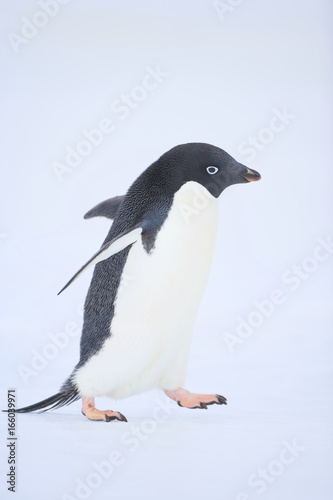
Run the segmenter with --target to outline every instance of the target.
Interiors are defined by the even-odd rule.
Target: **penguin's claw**
[[[127,422],[126,417],[118,411],[106,410],[101,411],[96,408],[94,404],[94,398],[83,398],[82,414],[91,420],[98,421],[102,421],[109,422],[115,420]]]
[[[119,412],[116,413],[118,413],[120,417],[119,420],[121,421],[128,422],[125,416]]]
[[[127,420],[125,416],[119,412],[117,411],[110,410],[106,410],[104,413],[104,420],[107,422],[111,422],[109,421],[115,420],[127,422]]]
[[[115,414],[112,416],[110,416],[106,413],[105,412],[104,419],[106,422],[109,422],[113,420],[117,420],[127,422],[127,420],[125,416],[119,412],[111,412]]]
[[[208,395],[191,393],[184,389],[181,388],[174,391],[165,390],[166,395],[172,399],[176,401],[179,406],[191,409],[207,409],[208,405],[216,404],[220,405],[227,404],[226,398],[218,394],[212,395]]]
[[[227,405],[227,399],[224,397],[220,395],[216,394],[216,395],[218,402],[217,400],[216,404],[221,404],[219,405],[223,404]]]

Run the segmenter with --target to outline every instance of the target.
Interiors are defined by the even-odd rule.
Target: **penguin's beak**
[[[247,182],[257,181],[261,179],[261,175],[257,172],[246,167],[245,172],[240,172],[240,176],[244,178]]]

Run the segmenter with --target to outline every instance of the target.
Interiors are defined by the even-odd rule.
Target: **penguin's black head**
[[[218,198],[225,188],[231,185],[239,183],[245,183],[259,180],[261,177],[259,173],[239,163],[225,151],[215,146],[203,143],[189,143],[177,146],[169,151],[166,155],[171,156],[174,167],[173,173],[178,186],[190,181],[197,182],[204,186],[214,197]]]

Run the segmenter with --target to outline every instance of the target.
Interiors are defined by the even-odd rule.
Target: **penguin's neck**
[[[185,183],[174,196],[173,207],[171,208],[178,210],[185,224],[196,224],[196,217],[202,218],[204,212],[211,211],[218,212],[218,200],[203,186],[201,184],[194,181],[190,181]]]

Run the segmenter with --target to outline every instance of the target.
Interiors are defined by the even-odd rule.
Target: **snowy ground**
[[[0,239],[1,265],[1,404],[6,409],[8,389],[16,388],[17,406],[24,406],[54,394],[76,364],[82,319],[81,307],[91,276],[89,272],[58,298],[55,294],[81,265],[97,250],[109,227],[106,220],[84,221],[82,215],[99,201],[124,192],[139,173],[167,149],[186,141],[212,142],[262,174],[261,182],[229,188],[220,199],[221,219],[211,276],[195,328],[186,388],[196,392],[216,392],[228,397],[228,406],[211,406],[206,410],[184,410],[156,391],[120,401],[98,400],[98,407],[122,411],[129,423],[91,423],[81,415],[79,402],[55,412],[17,416],[16,469],[16,498],[22,500],[59,499],[138,499],[289,500],[331,500],[332,496],[332,296],[333,252],[332,243],[332,166],[330,110],[332,79],[329,48],[331,44],[329,1],[282,1],[220,2],[219,16],[213,2],[189,1],[169,3],[72,0],[23,42],[7,35],[22,32],[23,18],[34,19],[41,6],[33,0],[1,1],[1,50],[3,61],[2,177]],[[74,166],[66,164],[66,154],[86,138],[82,130],[94,130],[107,118],[115,127]],[[1,498],[12,498],[5,481],[8,472],[7,415],[1,414]],[[124,92],[136,97],[134,106],[118,111]],[[153,91],[142,87],[151,72],[156,71]],[[60,175],[59,162],[68,168]]]
[[[128,423],[92,423],[82,417],[79,403],[60,411],[39,415],[18,415],[18,499],[66,498],[65,493],[75,498],[119,499],[154,498],[200,498],[204,496],[215,499],[330,499],[332,451],[331,417],[332,409],[329,381],[332,377],[328,352],[332,345],[327,328],[324,307],[315,332],[307,327],[313,318],[312,310],[301,314],[300,307],[286,307],[273,321],[269,321],[252,337],[232,355],[227,353],[217,334],[204,323],[198,325],[189,370],[188,387],[194,390],[220,392],[228,397],[228,407],[210,407],[207,411],[182,409],[156,392],[112,403],[111,407],[127,415]],[[42,385],[51,389],[36,391],[28,397],[22,387],[16,393],[21,404],[44,397],[56,389],[55,380],[60,378],[45,371]],[[109,400],[99,400],[99,407],[110,408]],[[59,357],[55,363],[64,371]],[[91,489],[83,489],[81,480]],[[62,364],[69,364],[67,357]],[[101,473],[102,464],[105,478]]]

